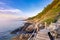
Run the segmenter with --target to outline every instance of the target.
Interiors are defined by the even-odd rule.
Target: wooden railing
[[[34,38],[36,36],[35,29],[32,34],[28,39],[29,40],[31,40],[33,35],[34,35]]]

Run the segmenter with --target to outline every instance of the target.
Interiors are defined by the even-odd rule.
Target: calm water
[[[19,26],[23,26],[25,22],[23,21],[0,21],[0,40],[11,40],[12,37],[16,35],[14,34],[15,35],[9,33],[14,30],[16,30],[14,29],[21,27]]]

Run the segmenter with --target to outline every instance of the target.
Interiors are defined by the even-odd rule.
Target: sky
[[[21,17],[25,17],[25,18],[37,15],[37,14],[43,10],[44,8],[45,7],[53,1],[51,0],[0,0],[0,19],[11,19]]]

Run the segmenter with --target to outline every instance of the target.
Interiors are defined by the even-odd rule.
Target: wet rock
[[[34,31],[34,27],[35,26],[31,25],[25,30],[27,33],[32,33]]]
[[[11,34],[15,34],[23,29],[23,27],[19,27],[21,28],[18,28],[12,31]]]
[[[25,31],[25,30],[28,26],[32,24],[33,23],[28,23],[28,22],[23,25],[23,26],[12,31],[11,34],[16,34],[18,32]]]
[[[34,31],[34,27],[32,23],[25,23],[23,27],[19,29],[13,31],[13,33],[18,31],[19,32],[24,31],[22,33],[12,38],[12,40],[28,40],[28,38],[32,35],[30,34]],[[26,33],[23,33],[24,32]]]
[[[22,34],[20,35],[19,35],[15,37],[12,38],[12,40],[28,40],[28,38],[29,38],[31,34]]]

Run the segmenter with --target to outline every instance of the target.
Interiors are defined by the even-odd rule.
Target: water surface
[[[24,25],[25,21],[13,20],[15,21],[0,21],[0,40],[11,40],[12,37],[16,35],[17,34],[10,34],[10,32]]]

